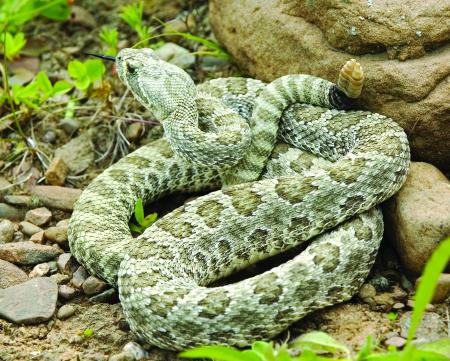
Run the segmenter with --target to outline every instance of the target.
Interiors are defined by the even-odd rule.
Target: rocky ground
[[[67,226],[74,203],[85,186],[102,170],[128,152],[160,136],[161,130],[146,111],[139,106],[130,95],[124,95],[124,89],[111,70],[105,79],[110,89],[105,96],[87,98],[77,103],[73,116],[66,116],[66,107],[20,114],[19,120],[27,139],[27,147],[15,157],[10,156],[19,150],[20,141],[13,123],[0,123],[1,136],[9,141],[0,144],[0,360],[175,360],[177,354],[152,348],[134,339],[122,312],[116,291],[99,279],[87,273],[71,255],[67,240]],[[323,330],[355,349],[360,347],[368,335],[373,335],[383,347],[404,345],[410,319],[415,283],[427,259],[440,240],[450,233],[450,189],[448,180],[436,167],[426,163],[413,163],[407,182],[400,192],[383,206],[386,223],[386,235],[375,266],[367,282],[350,302],[318,311],[292,326],[289,332],[279,336],[283,340],[308,330]],[[118,21],[117,10],[121,1],[86,1],[80,6],[74,6],[72,20],[64,24],[37,20],[27,30],[33,35],[27,48],[28,54],[17,63],[31,71],[44,68],[53,79],[65,78],[67,62],[85,51],[99,50],[98,27],[105,24],[119,25],[121,47],[131,45],[136,38]],[[198,47],[182,39],[170,37],[158,51],[160,56],[186,69],[198,83],[209,78],[241,74],[236,66],[220,59],[191,55]],[[203,37],[211,37],[205,5],[198,1],[188,5],[175,1],[155,1],[146,8],[148,20],[151,14],[171,23],[179,32],[188,30]],[[448,301],[450,274],[444,274],[417,334],[418,340],[424,342],[450,336]],[[184,202],[189,195],[178,195],[149,206],[163,214]],[[218,23],[217,4],[214,0],[216,28]],[[359,43],[355,51],[364,51],[365,47]],[[344,50],[353,49],[347,44]]]

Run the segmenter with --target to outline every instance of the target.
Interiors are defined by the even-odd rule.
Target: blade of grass
[[[414,299],[414,310],[411,319],[411,323],[408,334],[408,342],[411,342],[420,323],[427,304],[431,301],[439,277],[445,268],[450,258],[450,237],[449,237],[440,243],[426,264],[417,292]]]

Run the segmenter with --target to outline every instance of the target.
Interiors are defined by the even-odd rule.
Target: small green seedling
[[[6,29],[6,26],[14,31],[18,29],[22,25],[33,19],[35,16],[43,16],[52,20],[63,21],[68,19],[70,15],[70,7],[67,0],[2,0],[0,3],[0,30]]]
[[[88,338],[92,337],[94,333],[93,329],[89,328],[86,328],[83,332],[83,337]]]
[[[64,80],[60,80],[52,84],[45,72],[40,71],[32,82],[25,86],[14,84],[12,87],[12,96],[16,105],[23,104],[32,108],[37,109],[47,100],[57,95],[63,94],[71,90],[73,86],[68,82]]]
[[[117,54],[118,50],[118,32],[117,28],[112,28],[107,26],[103,26],[100,31],[100,39],[104,42],[106,46],[104,50],[104,54],[110,56],[114,56]]]
[[[68,71],[70,76],[74,79],[74,83],[75,87],[84,92],[87,92],[88,88],[94,84],[97,81],[101,82],[103,74],[104,74],[106,69],[102,61],[98,59],[89,59],[88,61],[82,62],[78,60],[74,60],[68,63]]]
[[[130,227],[131,231],[140,234],[144,232],[144,230],[151,226],[156,220],[157,218],[157,213],[152,213],[146,216],[144,216],[144,211],[143,202],[141,198],[139,198],[136,202],[134,210],[134,214],[137,224],[131,223],[130,222]]]
[[[0,42],[0,50],[8,60],[11,60],[18,56],[23,47],[25,46],[26,42],[25,36],[23,32],[19,32],[13,35],[9,32],[5,32],[5,33],[1,35]]]
[[[122,8],[120,13],[120,17],[136,32],[138,36],[140,41],[142,41],[144,47],[148,45],[148,41],[146,40],[149,36],[151,32],[151,28],[144,25],[142,20],[143,14],[143,0],[139,4],[135,4],[127,5]]]
[[[393,321],[394,321],[398,318],[398,314],[395,312],[389,312],[387,315],[388,320]]]

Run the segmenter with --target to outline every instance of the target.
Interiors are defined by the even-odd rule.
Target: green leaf
[[[275,361],[275,352],[272,343],[261,341],[257,341],[252,344],[252,351],[259,356],[262,360],[269,361]]]
[[[144,212],[143,203],[141,198],[139,198],[136,202],[135,206],[134,211],[135,218],[138,223],[138,224],[142,226],[142,224],[144,221]]]
[[[423,350],[413,349],[408,352],[404,351],[388,352],[372,354],[363,359],[363,361],[401,361],[405,360],[410,361],[449,361],[449,358],[441,354]]]
[[[439,277],[448,263],[450,256],[450,237],[449,237],[440,243],[427,262],[419,285],[414,300],[414,306],[413,313],[411,317],[411,322],[408,334],[408,342],[410,342],[414,337],[417,328],[421,320],[427,304],[431,301]]]
[[[372,336],[368,336],[365,341],[358,354],[357,353],[356,361],[361,361],[366,359],[366,357],[372,353],[376,346],[376,344],[374,341]]]
[[[39,103],[39,91],[38,86],[36,82],[32,82],[26,86],[22,86],[15,84],[12,87],[12,94],[15,104],[24,104],[34,109],[38,109]]]
[[[211,359],[219,361],[265,361],[253,352],[249,350],[246,352],[242,352],[232,347],[222,346],[201,346],[196,348],[182,352],[177,356],[185,358],[192,358],[197,359],[204,358]]]
[[[53,96],[66,93],[72,89],[73,87],[73,85],[68,82],[64,80],[59,80],[54,84],[53,89],[52,96]]]
[[[136,233],[141,234],[143,231],[142,227],[133,223],[130,223],[129,226],[131,231]]]
[[[92,337],[94,333],[94,331],[90,328],[86,328],[83,332],[83,336],[84,336],[88,338]]]
[[[388,320],[393,321],[395,321],[397,319],[398,315],[396,312],[389,312],[387,315]]]
[[[433,352],[444,355],[450,358],[450,338],[445,338],[438,340],[431,343],[423,344],[416,346],[420,350],[426,351]]]
[[[144,218],[144,219],[141,225],[145,229],[147,228],[155,222],[157,218],[157,213],[153,213],[148,215]]]
[[[75,85],[78,89],[82,90],[86,90],[89,87],[90,83],[90,79],[87,73],[86,67],[83,63],[78,60],[74,60],[69,62],[68,67],[68,72],[71,77],[75,80]]]
[[[324,351],[334,353],[339,352],[343,352],[349,355],[350,351],[346,346],[341,344],[329,335],[326,333],[319,331],[313,331],[302,335],[296,339],[292,342],[291,347],[297,347],[303,349],[308,348],[315,351]]]
[[[84,64],[86,71],[87,74],[91,82],[92,83],[99,79],[101,79],[106,69],[105,66],[101,60],[97,59],[89,59],[91,60],[87,60]]]
[[[52,20],[61,21],[67,20],[70,16],[71,11],[67,0],[63,0],[49,1],[41,0],[36,3],[50,3],[48,4],[43,4],[43,7],[39,14]]]
[[[53,90],[53,87],[47,75],[44,71],[40,71],[37,75],[35,80],[37,84],[39,89],[41,90],[46,94],[51,94]]]
[[[118,33],[117,28],[111,28],[107,26],[103,26],[101,29],[100,33],[100,37],[102,41],[108,45],[108,47],[105,51],[105,55],[109,55],[112,56],[116,55],[117,51],[118,39]]]
[[[26,41],[24,33],[20,32],[14,35],[14,36],[10,33],[6,31],[5,35],[1,34],[2,47],[5,55],[7,59],[11,60],[18,55],[21,50],[25,45]],[[4,39],[4,44],[2,43]]]
[[[133,28],[135,31],[137,27],[141,26],[142,20],[143,8],[143,4],[142,2],[139,4],[133,4],[127,5],[122,8],[119,16],[122,19],[132,28]]]

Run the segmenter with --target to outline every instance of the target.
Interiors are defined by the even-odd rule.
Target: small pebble
[[[74,258],[70,253],[63,253],[58,257],[57,264],[58,268],[61,273],[66,274],[71,276],[74,271],[78,266],[77,262]]]
[[[358,296],[362,299],[374,298],[375,297],[377,292],[376,291],[375,287],[373,285],[366,283],[367,284],[363,284],[358,293]]]
[[[130,340],[123,348],[123,352],[128,352],[132,354],[135,360],[140,360],[144,358],[148,357],[148,353],[144,348],[143,350],[142,346],[135,342],[131,341]]]
[[[25,212],[23,209],[17,208],[8,204],[4,203],[0,203],[0,218],[3,218],[8,219],[14,221],[22,220],[25,214]]]
[[[427,312],[431,312],[435,310],[435,306],[431,304],[427,304],[425,308],[425,309]],[[409,299],[406,304],[408,308],[413,309],[414,307],[414,300],[410,299]]]
[[[20,231],[26,235],[31,236],[39,232],[43,231],[42,228],[41,228],[30,222],[26,221],[22,221],[19,225],[20,227]]]
[[[67,285],[60,285],[58,291],[59,296],[66,300],[69,300],[76,296],[77,292],[74,288]]]
[[[32,235],[29,240],[35,243],[42,244],[43,244],[45,239],[44,235],[44,231],[42,230]]]
[[[379,275],[378,275],[370,279],[369,283],[373,286],[375,287],[376,291],[380,292],[384,292],[389,290],[390,286],[390,282],[389,281],[386,277]]]
[[[70,304],[66,304],[62,306],[61,307],[57,313],[57,318],[62,320],[71,317],[76,311],[76,309],[74,305]]]
[[[81,127],[81,123],[76,119],[72,118],[65,118],[60,121],[59,125],[68,135],[72,135],[74,133]]]
[[[406,306],[402,303],[396,303],[393,305],[393,309],[399,310],[404,308]]]
[[[55,261],[50,261],[46,263],[49,265],[51,275],[52,274],[56,274],[54,273],[58,272],[57,262]]]
[[[67,233],[67,227],[63,226],[53,226],[55,227],[50,227],[46,229],[44,233],[46,238],[51,241],[59,244],[64,243],[66,242],[68,238]]]
[[[25,220],[30,222],[34,224],[35,225],[40,226],[44,225],[48,222],[49,222],[52,216],[52,214],[50,210],[44,207],[40,207],[40,208],[33,209],[28,211],[25,216]]]
[[[18,206],[22,206],[29,207],[33,205],[32,197],[31,196],[23,195],[5,195],[4,198],[7,203]]]
[[[126,131],[126,136],[128,140],[133,141],[137,140],[138,139],[142,136],[144,130],[144,126],[143,124],[138,122],[135,122],[128,125]]]
[[[384,342],[386,346],[394,346],[398,348],[402,348],[406,343],[406,339],[403,338],[398,336],[394,336],[385,340]]]
[[[43,137],[43,141],[46,143],[53,143],[55,142],[57,138],[57,133],[52,130],[46,131]]]
[[[116,289],[111,288],[89,298],[89,301],[93,303],[109,303],[111,304],[119,302],[118,293],[114,290]]]
[[[87,272],[83,266],[79,266],[77,270],[73,273],[73,276],[71,282],[73,286],[77,288],[81,288],[83,283],[86,279],[88,277],[88,273]]]
[[[50,276],[58,285],[64,284],[69,282],[70,278],[68,275],[59,273],[57,273]]]
[[[17,242],[24,242],[26,240],[26,236],[20,231],[16,231],[14,234],[14,238],[12,243]]]
[[[186,69],[192,66],[195,62],[195,56],[186,49],[176,44],[172,43],[166,43],[159,48],[155,50],[155,55],[159,58],[170,63],[175,65],[183,69]]]
[[[52,185],[61,186],[65,183],[65,180],[69,170],[66,164],[63,159],[59,157],[55,157],[50,164],[48,168],[45,173],[45,177],[48,183]]]
[[[67,228],[69,224],[70,219],[63,219],[59,221],[56,224],[57,227],[65,227]]]
[[[93,276],[89,276],[84,282],[82,286],[84,293],[89,296],[97,294],[103,291],[107,286],[107,284],[103,281]]]
[[[14,232],[16,231],[16,227],[14,223],[7,219],[3,219],[5,220],[0,221],[0,243],[5,243],[12,242],[14,238]]]
[[[36,265],[30,273],[29,276],[30,278],[46,276],[49,273],[50,269],[48,263],[42,263],[37,265]]]

